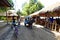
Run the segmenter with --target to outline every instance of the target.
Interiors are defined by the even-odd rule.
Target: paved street
[[[19,29],[20,31],[19,30],[18,40],[55,40],[55,39],[54,36],[55,38],[54,34],[48,32],[42,29],[32,28],[34,29],[29,29],[23,26]]]
[[[45,29],[42,29],[42,28],[37,28],[33,26],[33,29],[30,29],[24,26],[24,25],[21,25],[21,27],[18,29],[18,38],[15,38],[15,36],[13,35],[14,34],[14,30],[10,30],[10,29],[8,29],[8,27],[5,27],[6,28],[6,32],[7,30],[10,30],[7,35],[5,35],[6,37],[3,39],[2,40],[57,40],[55,39],[55,35],[53,33],[46,31]],[[3,35],[4,36],[4,35]]]
[[[19,30],[18,34],[19,32],[18,37],[17,39],[13,37],[12,38],[11,40],[56,40],[55,36],[52,32],[46,31],[46,30],[41,28],[37,28],[34,26],[33,25],[33,29],[30,29],[24,26],[23,26],[25,24],[22,24],[21,28],[20,26]]]
[[[4,33],[9,29],[9,25],[5,25],[7,24],[3,22],[0,22],[0,36]]]

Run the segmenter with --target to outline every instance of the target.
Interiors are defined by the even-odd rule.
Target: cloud
[[[15,11],[16,10],[20,9],[21,10],[22,9],[22,5],[26,2],[28,2],[28,0],[13,0],[14,4]]]

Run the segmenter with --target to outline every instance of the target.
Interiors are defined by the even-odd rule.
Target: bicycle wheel
[[[17,40],[17,34],[18,33],[14,32],[14,36]]]

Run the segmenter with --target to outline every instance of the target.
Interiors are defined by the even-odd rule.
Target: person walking
[[[19,28],[20,26],[20,17],[19,15],[17,19],[18,25]]]

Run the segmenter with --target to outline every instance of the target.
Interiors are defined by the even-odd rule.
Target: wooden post
[[[6,17],[7,23],[8,25],[8,20],[7,11],[5,8],[6,12]]]
[[[53,31],[56,31],[57,25],[55,22],[55,30]]]
[[[60,24],[59,26],[59,33],[60,31]]]
[[[57,24],[56,19],[54,23],[55,23],[55,30],[53,31],[58,31],[56,30],[57,28]]]
[[[52,24],[52,30],[53,32],[54,25],[54,21]]]
[[[51,31],[51,22],[49,28]]]

